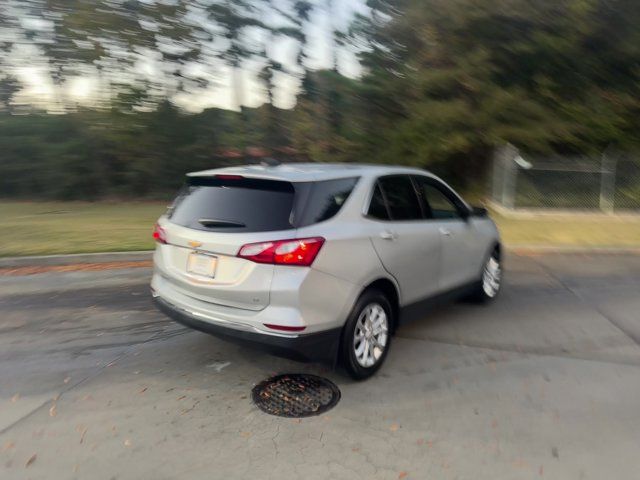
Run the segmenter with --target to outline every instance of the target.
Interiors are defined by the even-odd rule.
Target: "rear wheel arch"
[[[400,300],[397,286],[388,278],[379,278],[363,288],[358,297],[359,299],[366,291],[373,290],[380,291],[388,300],[393,310],[391,332],[394,333],[397,326],[400,309]]]

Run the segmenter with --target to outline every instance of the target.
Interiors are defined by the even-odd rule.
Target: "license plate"
[[[198,253],[189,253],[187,264],[187,272],[197,275],[214,278],[217,262],[217,257],[210,255]]]

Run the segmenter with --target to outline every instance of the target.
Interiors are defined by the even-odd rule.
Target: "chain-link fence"
[[[494,203],[509,209],[553,209],[598,210],[609,213],[624,210],[640,210],[640,158],[613,152],[606,152],[596,157],[538,157],[521,154],[515,147],[508,145],[497,150],[494,157],[491,191],[491,197]]]

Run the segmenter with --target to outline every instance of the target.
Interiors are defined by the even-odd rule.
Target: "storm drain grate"
[[[269,414],[283,417],[296,418],[318,415],[334,407],[340,399],[341,394],[337,386],[327,379],[313,375],[301,374],[284,374],[267,379],[254,387],[252,391],[252,398],[257,407]]]

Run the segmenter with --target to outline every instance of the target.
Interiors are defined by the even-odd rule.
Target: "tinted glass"
[[[389,216],[383,196],[378,184],[376,183],[369,207],[368,214],[370,217],[383,220],[389,220]]]
[[[225,232],[252,232],[284,230],[293,228],[291,221],[295,190],[292,184],[288,182],[248,179],[236,179],[226,180],[192,177],[183,189],[168,212],[169,217],[173,223],[198,230]]]
[[[350,195],[357,182],[358,178],[345,178],[333,180],[316,182],[309,184],[309,191],[307,199],[303,202],[305,205],[302,209],[300,215],[296,215],[295,223],[299,226],[305,226],[321,222],[330,219],[338,213]],[[296,191],[298,189],[301,197],[302,185],[296,185]]]
[[[387,201],[392,220],[413,220],[422,218],[422,214],[413,185],[409,176],[401,175],[395,176],[382,177],[379,182]]]
[[[420,194],[425,202],[425,211],[428,212],[430,217],[436,219],[445,219],[460,218],[459,210],[455,203],[440,189],[428,181],[423,179],[417,178],[416,180],[419,187]]]

